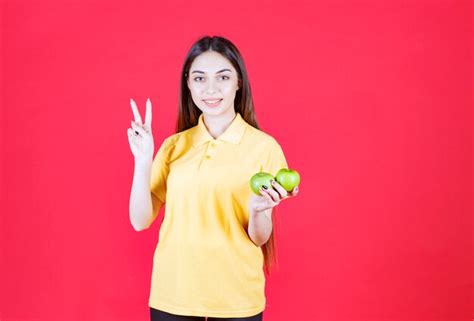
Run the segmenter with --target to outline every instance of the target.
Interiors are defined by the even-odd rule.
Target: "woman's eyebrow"
[[[230,71],[231,73],[231,70],[226,68],[224,69],[223,69],[219,71],[216,72],[216,74],[226,71]],[[198,70],[196,70],[191,73],[205,73],[205,72]]]

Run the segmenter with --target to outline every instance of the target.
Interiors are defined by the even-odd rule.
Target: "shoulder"
[[[260,129],[258,129],[252,126],[247,126],[247,130],[248,136],[252,143],[259,147],[261,151],[262,150],[272,151],[281,149],[281,145],[280,144],[276,138],[270,134]]]
[[[164,149],[165,153],[169,155],[170,157],[176,153],[180,154],[180,153],[185,151],[189,149],[192,145],[192,128],[191,128],[184,131],[172,134],[166,137],[165,138],[162,143],[162,148]]]
[[[175,133],[165,137],[162,143],[162,147],[168,152],[176,146],[181,139],[182,135],[180,135],[184,132],[179,132],[181,133]]]
[[[178,141],[184,132],[180,132],[178,133],[174,133],[166,137],[163,142],[166,146],[175,145]]]

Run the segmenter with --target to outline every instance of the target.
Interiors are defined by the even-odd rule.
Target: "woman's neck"
[[[203,117],[204,123],[210,135],[215,139],[219,137],[230,125],[236,116],[236,112],[232,108],[229,113],[224,114],[215,116],[213,115],[204,114]]]

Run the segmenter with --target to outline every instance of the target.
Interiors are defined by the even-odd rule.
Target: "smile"
[[[212,100],[202,100],[205,102],[207,106],[211,107],[215,107],[219,105],[222,100],[223,99],[214,99]]]

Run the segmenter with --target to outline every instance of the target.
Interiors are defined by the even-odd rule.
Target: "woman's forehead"
[[[231,71],[235,71],[235,69],[227,58],[216,52],[204,52],[195,58],[190,68],[191,72],[197,70],[207,73],[213,74],[218,72],[224,69],[230,69]]]

